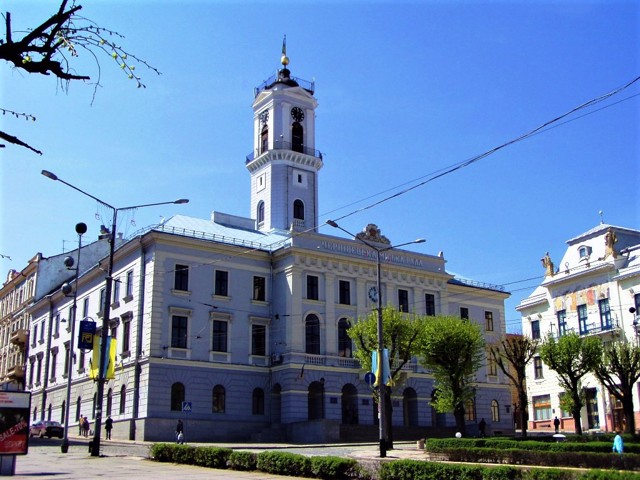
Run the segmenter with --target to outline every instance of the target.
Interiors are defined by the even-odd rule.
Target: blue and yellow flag
[[[117,344],[116,340],[111,337],[107,337],[107,365],[103,366],[103,374],[105,379],[115,379],[115,367]],[[95,380],[99,378],[100,351],[101,341],[101,336],[97,335],[94,335],[93,344],[93,352],[92,359],[90,359],[89,377]]]
[[[371,368],[376,377],[375,383],[373,384],[374,388],[378,386],[381,379],[383,384],[391,387],[394,383],[391,377],[389,359],[388,349],[383,349],[383,352],[381,358],[379,358],[377,349],[372,352],[372,366]]]

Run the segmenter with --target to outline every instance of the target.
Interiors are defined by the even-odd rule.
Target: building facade
[[[115,251],[109,334],[117,343],[115,376],[106,383],[102,418],[114,419],[113,438],[172,440],[177,420],[184,421],[186,438],[193,441],[282,440],[297,442],[336,441],[360,429],[376,432],[377,408],[362,369],[352,356],[353,346],[346,333],[350,325],[377,308],[370,295],[377,282],[377,252],[360,241],[318,233],[318,174],[324,161],[315,144],[315,110],[314,85],[291,76],[285,56],[278,74],[254,90],[254,150],[244,161],[250,177],[250,218],[215,212],[207,219],[179,215],[137,234]],[[444,255],[430,255],[393,249],[381,254],[382,301],[410,314],[455,314],[481,324],[488,344],[498,343],[505,334],[504,300],[509,296],[502,288],[454,278],[446,272]],[[30,307],[32,337],[28,361],[27,387],[33,392],[32,418],[62,418],[67,385],[71,385],[71,424],[81,416],[96,417],[96,385],[89,377],[91,351],[72,351],[79,332],[55,328],[56,314],[68,308],[72,300],[56,290]],[[433,376],[413,362],[405,366],[404,381],[392,390],[393,426],[422,435],[429,429],[454,428],[453,414],[435,414],[429,403],[435,391]],[[509,384],[490,361],[478,372],[476,398],[466,406],[470,431],[484,417],[491,433],[513,431]],[[77,286],[78,319],[91,319],[101,328],[104,299],[104,271],[96,268],[81,276]],[[377,226],[367,225],[361,238],[381,247],[390,245]],[[45,326],[44,341],[36,340],[35,327]],[[69,361],[75,362],[71,381],[65,377]],[[48,372],[41,364],[49,357]]]
[[[567,241],[567,249],[559,264],[555,265],[548,254],[541,260],[546,273],[543,282],[516,308],[522,315],[522,333],[542,341],[549,335],[556,338],[570,332],[585,336],[597,336],[606,342],[624,335],[628,339],[636,339],[638,335],[638,310],[640,306],[640,231],[632,229],[602,224]],[[537,355],[527,369],[527,383],[530,396],[529,428],[533,430],[553,430],[553,419],[558,416],[563,430],[574,431],[574,423],[571,414],[560,407],[560,399],[564,392],[558,383],[555,373],[546,366]],[[582,380],[586,401],[581,418],[583,431],[613,431],[621,427],[623,419],[622,406],[593,375],[589,374]],[[637,386],[634,401],[636,416],[640,420],[640,391]]]

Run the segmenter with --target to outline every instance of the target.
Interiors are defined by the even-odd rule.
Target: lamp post
[[[73,293],[73,300],[71,312],[71,318],[69,319],[70,333],[67,366],[67,383],[65,409],[65,425],[61,447],[61,453],[67,453],[69,446],[68,436],[70,413],[70,399],[73,365],[73,346],[77,308],[78,279],[80,270],[80,260],[82,244],[82,236],[87,230],[87,225],[83,222],[76,224],[75,230],[78,235],[78,245],[77,264],[75,270]],[[74,261],[72,257],[66,257],[64,261],[66,267],[69,269],[73,268]],[[63,294],[68,295],[72,290],[70,283],[64,283],[62,287]]]
[[[94,435],[91,445],[91,456],[100,456],[100,440],[101,428],[102,408],[104,393],[104,387],[107,367],[107,347],[109,324],[111,297],[113,278],[113,270],[118,212],[147,207],[172,204],[184,204],[190,201],[187,199],[180,199],[173,201],[161,202],[117,208],[71,184],[59,178],[53,173],[46,170],[42,170],[42,175],[54,181],[58,181],[79,192],[91,198],[112,211],[112,227],[109,233],[110,241],[107,274],[106,278],[101,337],[100,355],[96,401],[97,405],[96,410],[96,416],[94,426]]]
[[[384,348],[383,333],[382,301],[381,294],[381,253],[398,247],[425,242],[425,239],[420,239],[396,245],[383,247],[379,247],[357,236],[340,226],[334,220],[327,220],[327,224],[333,227],[341,230],[367,246],[376,252],[377,270],[377,315],[378,359],[379,363],[383,361],[383,352]],[[380,458],[386,457],[387,448],[385,435],[386,433],[386,387],[381,378],[377,379],[379,392],[379,436]]]

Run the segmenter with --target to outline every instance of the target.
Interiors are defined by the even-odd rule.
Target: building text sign
[[[0,455],[20,455],[27,454],[28,448],[29,416],[31,396],[31,392],[15,391],[0,391]]]

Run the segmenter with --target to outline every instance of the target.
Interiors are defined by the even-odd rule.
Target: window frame
[[[189,292],[189,265],[183,264],[175,264],[174,271],[174,291]]]
[[[311,313],[306,316],[304,325],[305,329],[305,353],[313,355],[320,355],[321,349],[321,337],[320,318],[315,313]]]
[[[494,330],[494,319],[493,312],[491,311],[486,311],[484,312],[485,320],[485,330],[489,332],[493,332]]]
[[[339,280],[338,286],[339,300],[339,304],[344,305],[351,305],[351,282],[348,280]]]
[[[214,296],[229,297],[229,272],[226,270],[215,270],[214,275]]]
[[[409,289],[398,288],[397,292],[398,302],[398,311],[405,313],[409,313]]]
[[[266,297],[267,299],[266,292],[267,286],[266,277],[258,275],[253,275],[253,285],[252,300],[259,302],[266,302]]]
[[[319,301],[319,276],[310,274],[306,274],[306,300],[312,300]]]

